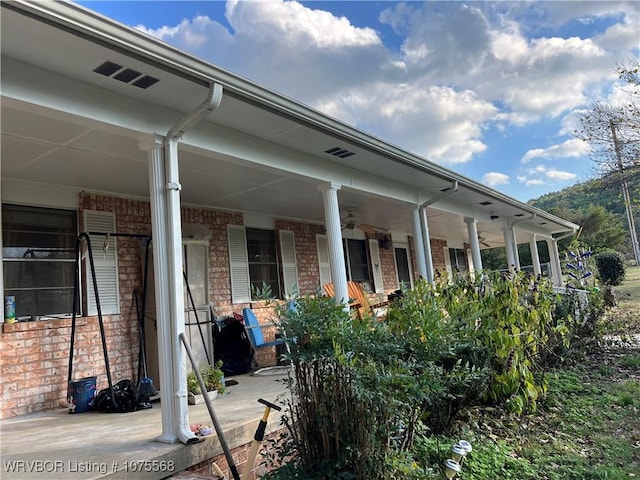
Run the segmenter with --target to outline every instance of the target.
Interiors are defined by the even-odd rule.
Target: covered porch
[[[157,321],[158,381],[162,386],[162,429],[157,433],[161,442],[187,442],[192,436],[183,428],[192,415],[186,408],[185,361],[177,339],[184,327],[185,304],[182,277],[185,224],[206,225],[211,241],[202,245],[201,263],[211,267],[203,275],[204,304],[214,303],[219,314],[228,314],[252,303],[244,232],[247,228],[288,233],[272,243],[282,246],[286,238],[294,248],[281,250],[277,284],[286,298],[296,286],[299,293],[311,293],[329,280],[334,282],[337,300],[346,301],[346,283],[359,265],[370,276],[372,294],[383,295],[400,287],[400,260],[409,283],[419,276],[432,280],[436,268],[452,268],[450,250],[459,251],[471,269],[481,270],[480,249],[505,245],[510,266],[519,267],[516,244],[547,240],[553,261],[554,282],[561,283],[556,241],[577,226],[517,201],[314,110],[165,45],[152,38],[70,3],[3,2],[2,7],[2,204],[64,210],[80,215],[88,210],[113,214],[113,229],[153,234]],[[12,375],[2,391],[9,400],[8,415],[21,414],[28,398],[12,398],[20,381],[46,375],[63,378],[66,367],[57,352],[50,351],[47,358],[36,357],[48,333],[36,333],[27,346],[22,343],[20,325],[2,333],[40,365],[37,370],[18,365],[3,365],[3,373]],[[129,329],[117,351],[128,360],[122,367],[123,376],[131,372],[137,335],[131,324],[131,291],[138,280],[140,266],[133,246],[119,249],[115,280],[122,290],[114,296],[113,330]],[[359,264],[348,259],[348,239],[357,242],[369,256]],[[245,256],[238,262],[231,247],[231,232],[239,233]],[[52,386],[43,380],[30,387],[36,396],[49,394]],[[54,336],[63,345],[66,331]],[[61,386],[53,395],[64,396]]]
[[[202,438],[202,442],[187,445],[162,443],[154,440],[162,431],[160,403],[155,403],[153,408],[130,413],[109,413],[89,412],[69,415],[68,409],[60,409],[3,421],[0,425],[2,432],[2,477],[10,479],[126,479],[133,478],[156,479],[166,478],[224,453],[215,432]],[[235,460],[241,472],[243,447],[251,442],[264,408],[257,400],[261,398],[283,406],[287,395],[283,381],[287,372],[276,374],[257,376],[246,375],[234,377],[239,383],[229,388],[228,393],[213,402],[213,408],[223,428],[225,438],[231,450],[236,450]],[[205,404],[189,406],[191,424],[207,424],[213,427]],[[267,435],[281,429],[280,414],[272,410],[267,429]]]

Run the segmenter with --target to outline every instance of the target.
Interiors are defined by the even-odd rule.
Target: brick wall
[[[439,270],[443,272],[446,271],[446,267],[444,249],[447,245],[447,242],[445,240],[435,239],[431,239],[430,241],[434,271]]]
[[[250,478],[245,480],[255,480],[263,476],[270,471],[277,469],[280,465],[274,464],[274,457],[278,458],[276,450],[286,435],[286,430],[282,428],[265,435],[252,469]],[[229,480],[233,477],[230,470],[229,464],[224,454],[218,454],[211,459],[189,468],[173,476],[177,480],[182,478],[186,480],[205,479],[219,478],[214,473],[211,466],[212,462],[216,464]],[[246,462],[251,449],[252,442],[229,450],[237,470],[241,475],[244,471]]]
[[[0,340],[0,373],[2,377],[0,419],[56,408],[66,407],[68,364],[71,318],[4,324]],[[138,323],[134,292],[142,293],[143,249],[144,239],[117,237],[120,299],[120,314],[103,316],[113,382],[128,378],[134,379],[137,373],[139,348]],[[241,310],[247,306],[254,308],[261,323],[270,323],[274,316],[273,310],[258,304],[232,304],[227,241],[227,224],[243,224],[242,214],[184,207],[181,210],[183,224],[196,224],[205,226],[213,232],[209,244],[209,281],[210,299],[219,318]],[[150,202],[83,192],[79,197],[80,219],[84,210],[93,210],[115,212],[117,233],[151,234]],[[316,294],[319,284],[316,234],[324,232],[324,226],[277,220],[276,229],[292,230],[295,236],[299,288],[300,294]],[[107,383],[97,317],[77,318],[76,346],[72,379],[90,376],[98,376],[98,389],[105,388]],[[385,294],[397,288],[394,250],[379,249]],[[258,352],[258,361],[262,366],[275,363],[275,347]],[[274,338],[275,330],[271,329],[266,334],[267,341]],[[386,299],[386,295],[379,295],[380,299]],[[97,256],[101,248],[95,248]]]
[[[394,250],[391,238],[388,242],[389,247],[386,249],[379,247],[379,254],[381,266],[384,291],[384,295],[378,295],[379,300],[386,300],[386,296],[390,293],[398,289],[398,281]]]

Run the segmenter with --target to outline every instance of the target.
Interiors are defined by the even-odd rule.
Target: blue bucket
[[[82,413],[87,412],[90,408],[89,404],[96,394],[96,376],[92,377],[87,377],[74,381],[69,381],[67,396],[69,404],[69,413]]]

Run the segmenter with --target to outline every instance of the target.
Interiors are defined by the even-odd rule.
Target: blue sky
[[[323,1],[301,2],[276,0],[178,1],[88,1],[76,2],[121,22],[144,31],[172,45],[290,97],[524,202],[594,176],[588,145],[572,136],[581,113],[595,100],[617,101],[615,66],[640,53],[640,2],[588,1],[508,2],[459,2]]]

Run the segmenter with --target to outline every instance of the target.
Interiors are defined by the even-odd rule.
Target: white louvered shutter
[[[250,288],[250,283],[247,252],[245,227],[238,225],[227,225],[230,270],[232,303],[248,303],[251,301]]]
[[[285,230],[279,230],[281,254],[283,280],[286,298],[292,298],[298,291],[298,282],[297,267],[295,251],[295,245],[294,232]]]
[[[449,276],[450,281],[452,278],[453,273],[450,255],[448,247],[444,247],[444,257],[446,270]]]
[[[380,260],[378,240],[374,239],[369,239],[369,248],[371,264],[373,273],[374,287],[375,293],[384,293],[383,279],[382,274],[382,268]]]
[[[327,235],[317,234],[316,237],[316,241],[318,256],[320,281],[320,287],[328,283],[332,283],[332,276],[330,264]]]
[[[120,313],[117,248],[116,238],[112,236],[90,235],[90,239],[92,250],[99,300],[102,314],[108,315]],[[115,232],[115,215],[111,212],[84,210],[84,228],[86,232],[98,232],[111,233]],[[87,315],[94,315],[98,313],[89,259],[85,263],[86,275]]]

